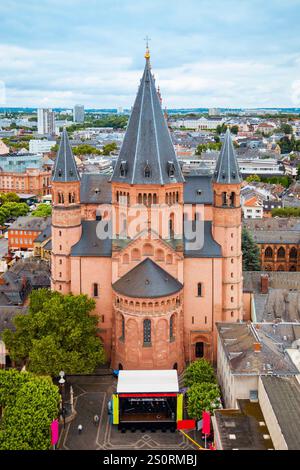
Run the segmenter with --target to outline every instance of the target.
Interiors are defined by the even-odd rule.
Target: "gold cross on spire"
[[[148,36],[148,34],[145,39],[144,39],[146,43],[146,50],[145,57],[147,60],[150,59],[149,41],[151,40]]]

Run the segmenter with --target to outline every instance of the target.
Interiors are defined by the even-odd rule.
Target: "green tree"
[[[11,192],[7,193],[1,193],[0,196],[0,200],[1,204],[4,204],[8,202],[19,202],[20,200],[19,196],[15,193]]]
[[[272,209],[272,217],[285,217],[283,218],[290,217],[300,217],[300,208],[290,207],[287,207],[283,208],[278,208]]]
[[[243,226],[242,235],[242,242],[243,264],[243,271],[260,271],[260,252],[258,247],[249,231]]]
[[[230,128],[231,133],[237,135],[239,131],[239,126],[237,125],[235,125]]]
[[[220,391],[218,385],[216,384],[204,382],[199,384],[193,384],[189,389],[187,393],[187,409],[189,417],[193,419],[202,419],[202,411],[207,411],[211,413],[216,409],[220,408],[221,404],[220,397]]]
[[[114,141],[113,143],[108,144],[103,147],[102,151],[103,155],[108,156],[114,151],[117,150],[117,145]]]
[[[52,208],[50,204],[41,204],[39,205],[38,205],[37,209],[33,211],[31,215],[35,217],[47,217],[51,216],[52,212]]]
[[[208,150],[213,150],[218,151],[221,149],[222,145],[222,143],[220,142],[214,142],[216,143],[200,144],[198,145],[196,151],[196,155],[200,155]]]
[[[101,155],[101,151],[92,146],[85,144],[83,144],[73,148],[73,151],[74,155],[90,155],[92,154],[97,155]]]
[[[58,387],[54,385],[49,377],[37,377],[27,372],[19,372],[15,370],[0,370],[0,406],[4,409],[0,432],[0,450],[49,450],[51,445],[50,438],[50,425],[53,420],[57,418],[60,398]]]
[[[300,180],[300,164],[297,168],[297,174],[296,179],[299,180]]]
[[[246,181],[250,183],[253,182],[260,182],[261,180],[259,176],[257,175],[250,175],[250,176],[246,178]]]
[[[293,130],[292,126],[286,123],[282,123],[280,128],[281,132],[282,132],[287,135],[291,135],[293,134]]]
[[[221,124],[223,125],[218,125],[216,129],[216,133],[220,135],[225,133],[227,129],[227,125],[224,123]]]
[[[215,383],[216,381],[215,377],[214,370],[210,362],[202,358],[193,362],[189,365],[185,371],[184,382],[185,386],[190,386],[194,384],[201,383]]]
[[[33,291],[30,296],[29,314],[14,317],[15,332],[6,329],[3,333],[3,339],[10,352],[12,359],[18,362],[27,364],[28,370],[37,374],[45,374],[53,376],[57,376],[60,370],[64,370],[67,374],[92,373],[98,365],[102,364],[105,360],[103,347],[97,333],[97,318],[90,314],[95,306],[95,301],[84,295],[64,295],[44,289]]]

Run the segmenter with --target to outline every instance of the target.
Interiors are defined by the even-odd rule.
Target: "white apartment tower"
[[[39,108],[38,111],[38,134],[45,135],[55,135],[55,115],[52,109],[44,108]]]
[[[73,121],[77,123],[83,123],[84,121],[85,114],[85,110],[83,105],[75,105],[74,108],[73,117]]]

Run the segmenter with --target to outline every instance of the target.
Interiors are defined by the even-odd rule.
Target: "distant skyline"
[[[164,106],[171,108],[203,108],[212,107],[245,108],[300,107],[300,37],[299,32],[300,0],[191,0],[170,2],[159,0],[92,0],[88,2],[81,0],[51,0],[35,1],[8,0],[0,4],[1,25],[0,34],[0,107],[57,107],[70,108],[79,103],[88,108],[130,108],[133,103],[144,66],[145,35],[150,35],[151,62],[157,85],[161,88]]]

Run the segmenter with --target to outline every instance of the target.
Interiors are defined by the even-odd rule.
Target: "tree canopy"
[[[89,315],[95,306],[95,301],[84,295],[65,295],[45,289],[32,291],[30,298],[29,313],[26,315],[16,316],[14,322],[17,331],[5,330],[3,334],[3,340],[10,352],[10,356],[18,363],[25,363],[29,371],[37,374],[57,376],[60,370],[64,370],[67,374],[88,373],[93,373],[98,365],[102,364],[105,360],[103,346],[97,334],[97,325],[98,321],[95,316]]]
[[[246,178],[246,181],[250,183],[253,182],[260,182],[261,180],[260,176],[259,176],[255,174],[254,175],[250,175],[250,176]]]
[[[188,415],[193,419],[201,419],[203,411],[213,412],[213,410],[220,408],[221,401],[220,400],[220,391],[218,385],[214,383],[202,382],[204,383],[196,383],[191,386],[188,390],[187,395],[187,407]]]
[[[252,236],[248,230],[243,226],[242,235],[242,242],[243,264],[243,271],[260,271],[260,254],[259,249]]]
[[[194,384],[202,383],[206,382],[207,383],[215,383],[216,381],[215,377],[214,370],[210,362],[202,358],[191,363],[187,368],[185,372],[184,378],[184,382],[185,386],[190,386]]]
[[[52,208],[50,204],[41,204],[39,205],[38,205],[37,209],[33,211],[31,215],[35,217],[47,217],[51,216],[52,212]]]
[[[10,202],[6,202],[0,206],[0,225],[3,225],[4,222],[11,217],[18,217],[27,215],[29,211],[28,205],[26,203]]]
[[[0,407],[4,409],[0,432],[0,450],[49,450],[51,446],[50,429],[50,424],[58,415],[60,397],[58,387],[53,384],[50,377],[38,377],[26,372],[21,372],[13,369],[11,370],[0,370]]]

